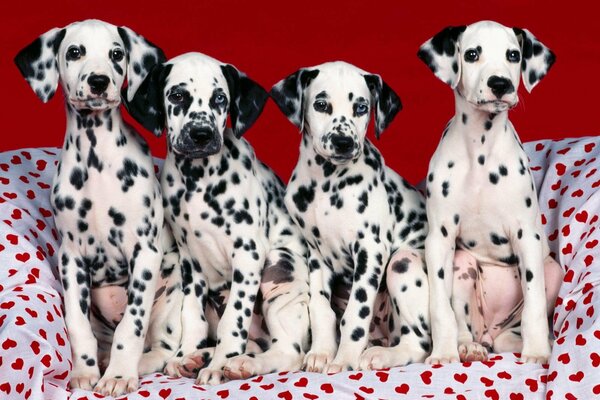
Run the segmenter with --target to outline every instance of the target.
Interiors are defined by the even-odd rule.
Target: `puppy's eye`
[[[475,62],[479,60],[479,54],[477,50],[473,49],[468,49],[464,54],[464,60],[467,62]]]
[[[222,94],[218,94],[215,98],[214,100],[216,104],[220,105],[225,103],[226,102],[226,98],[225,95]]]
[[[358,117],[367,113],[369,109],[367,104],[361,103],[359,103],[355,105],[355,112]]]
[[[520,62],[520,52],[517,50],[507,50],[506,57],[509,62],[515,63]]]
[[[316,111],[321,112],[326,112],[328,108],[328,104],[326,101],[322,100],[318,100],[314,102],[313,106]]]
[[[81,50],[76,46],[72,46],[67,50],[66,55],[66,57],[67,61],[71,61],[78,60],[81,56]]]
[[[124,59],[125,54],[123,50],[119,48],[115,48],[117,49],[113,49],[110,54],[110,58],[115,62],[119,62]]]
[[[184,98],[183,94],[178,92],[174,92],[169,95],[168,98],[169,101],[175,104],[178,104],[182,102]]]

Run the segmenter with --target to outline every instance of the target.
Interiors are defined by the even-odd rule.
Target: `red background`
[[[0,78],[2,90],[0,97],[2,129],[0,151],[24,147],[61,146],[65,128],[65,120],[61,93],[46,105],[39,101],[19,73],[11,60],[18,51],[50,28],[89,18],[98,18],[117,25],[126,25],[163,48],[168,58],[189,51],[199,51],[233,64],[268,89],[280,79],[299,68],[333,60],[345,60],[373,73],[379,73],[402,98],[405,107],[377,144],[389,165],[414,183],[425,175],[429,158],[434,151],[444,125],[454,112],[452,90],[435,78],[415,55],[420,44],[448,25],[468,24],[483,19],[491,19],[507,25],[527,28],[557,54],[557,62],[543,82],[530,95],[520,86],[521,103],[512,113],[511,118],[524,141],[598,134],[598,72],[600,68],[600,44],[596,6],[579,2],[557,2],[514,0],[470,2],[457,0],[437,3],[429,1],[273,1],[265,2],[241,0],[219,1],[198,0],[188,3],[169,1],[99,1],[21,0],[3,4],[0,20],[3,32],[0,36]],[[295,164],[300,137],[295,129],[270,101],[256,124],[246,135],[262,159],[287,180]],[[155,155],[165,156],[164,138],[157,138],[138,128],[149,141]]]

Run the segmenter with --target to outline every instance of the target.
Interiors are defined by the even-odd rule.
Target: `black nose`
[[[97,75],[93,74],[88,77],[87,81],[93,94],[100,94],[104,92],[108,86],[110,80],[108,76],[104,75]]]
[[[347,136],[339,135],[332,135],[331,140],[333,147],[336,152],[341,154],[350,152],[354,146],[354,141],[351,137]]]
[[[509,79],[497,76],[491,76],[488,80],[487,84],[491,88],[492,92],[497,98],[501,98],[504,94],[511,93],[514,91],[514,87],[512,83]]]
[[[197,128],[191,128],[189,132],[190,139],[197,145],[205,145],[211,140],[213,135],[212,130],[207,128],[199,127]]]

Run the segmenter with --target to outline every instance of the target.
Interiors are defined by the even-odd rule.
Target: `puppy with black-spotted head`
[[[277,371],[295,370],[300,367],[308,338],[308,268],[306,264],[306,248],[300,232],[288,216],[283,201],[284,187],[274,173],[257,159],[251,146],[241,136],[258,118],[268,97],[264,89],[234,67],[199,53],[187,53],[157,66],[142,84],[128,107],[133,116],[147,128],[159,134],[166,128],[168,152],[162,173],[162,181],[166,218],[171,225],[179,248],[184,280],[183,336],[179,356],[184,358],[167,367],[167,373],[189,375],[190,371],[201,369],[196,375],[199,383],[219,384],[224,377],[232,379]],[[252,318],[255,305],[265,323]],[[216,348],[207,348],[209,339],[216,340]],[[225,126],[229,115],[232,128]],[[261,331],[265,325],[269,333]]]
[[[73,354],[72,388],[92,389],[108,395],[117,395],[137,389],[138,373],[155,372],[142,362],[138,366],[146,341],[176,346],[178,339],[165,332],[165,337],[152,336],[165,327],[148,330],[157,282],[161,274],[163,210],[159,183],[154,174],[154,166],[148,147],[142,137],[124,122],[120,113],[121,89],[127,76],[127,95],[131,97],[152,65],[165,59],[160,49],[127,27],[119,27],[97,20],[86,20],[48,31],[20,52],[15,59],[16,64],[38,97],[45,102],[52,98],[60,82],[64,94],[67,113],[67,128],[63,147],[53,183],[51,197],[56,225],[63,240],[58,252],[59,268],[64,292],[65,316]],[[111,302],[110,295],[123,297],[124,310],[108,310],[117,315],[124,311],[123,319],[117,322],[96,311]],[[110,360],[101,380],[99,366],[105,358]]]
[[[550,354],[548,316],[553,308],[562,276],[562,269],[549,255],[549,247],[542,227],[536,192],[525,152],[513,126],[508,118],[508,111],[516,106],[519,100],[517,92],[521,77],[527,91],[531,91],[547,73],[555,59],[554,54],[527,30],[507,27],[491,21],[482,21],[468,26],[448,27],[423,44],[417,54],[438,77],[454,90],[456,113],[447,126],[430,163],[427,181],[427,212],[430,229],[426,244],[426,259],[429,270],[433,349],[428,362],[433,363],[487,359],[488,352],[522,352],[521,359],[527,362],[546,362]]]
[[[270,94],[281,110],[302,132],[299,159],[288,185],[285,200],[292,217],[302,231],[309,245],[310,288],[311,296],[309,307],[312,333],[312,346],[304,361],[306,371],[337,372],[350,369],[375,369],[423,361],[429,350],[427,277],[422,258],[423,245],[427,231],[424,199],[413,187],[385,165],[381,154],[366,137],[371,113],[375,115],[375,131],[378,138],[401,109],[400,99],[380,77],[343,62],[332,62],[299,70],[276,84]],[[379,327],[387,334],[388,347],[376,346],[365,350],[369,340],[372,320],[386,326]],[[332,303],[339,304],[336,293],[342,293],[341,319],[338,325]],[[387,267],[387,293],[381,302],[377,298]],[[385,306],[375,308],[376,302]],[[337,340],[339,327],[339,347]]]

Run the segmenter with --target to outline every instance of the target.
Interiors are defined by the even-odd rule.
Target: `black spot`
[[[364,329],[360,327],[356,327],[352,333],[351,337],[353,341],[357,341],[364,337],[365,333]]]
[[[400,260],[394,262],[392,266],[392,270],[395,272],[400,273],[406,273],[408,270],[410,262],[411,262],[410,259],[405,257]]]
[[[478,161],[480,165],[484,165],[485,161],[485,157],[484,155],[480,155],[478,158]]]
[[[531,270],[527,269],[526,272],[526,281],[529,282],[533,279],[533,272],[532,274]]]
[[[444,181],[442,184],[442,193],[444,197],[448,197],[447,196],[449,192],[449,181]]]
[[[489,175],[489,179],[492,184],[497,184],[499,179],[499,176],[495,173],[490,173]]]
[[[531,207],[532,203],[532,201],[530,197],[526,197],[525,199],[525,203],[527,208]]]
[[[361,288],[358,288],[356,291],[355,296],[356,300],[357,300],[362,303],[366,302],[367,298],[367,295],[365,289]]]
[[[243,278],[243,274],[238,270],[235,270],[233,274],[233,278],[234,282],[239,283],[243,282],[244,276]]]
[[[437,274],[440,279],[444,279],[445,273],[444,274],[444,270],[445,269],[441,268],[438,270],[438,274]]]
[[[506,244],[509,242],[508,238],[504,237],[501,236],[495,233],[491,233],[490,236],[491,240],[494,245],[501,245]]]
[[[72,171],[70,177],[70,182],[77,190],[81,189],[84,183],[87,178],[84,176],[84,172],[79,168],[75,167]]]
[[[501,176],[507,176],[508,170],[507,172],[507,167],[503,165],[500,165],[499,168],[499,172]]]
[[[304,212],[307,210],[308,206],[314,199],[315,192],[314,191],[314,185],[309,186],[300,186],[297,191],[292,197],[295,204],[299,211]]]
[[[126,219],[124,215],[116,210],[115,208],[111,207],[109,210],[108,215],[113,219],[113,223],[117,226],[121,226],[125,223]]]
[[[492,121],[488,120],[487,120],[484,125],[485,130],[490,130],[492,126]]]
[[[445,237],[449,236],[448,235],[447,228],[446,230],[445,226],[442,225],[441,230],[442,235]]]

